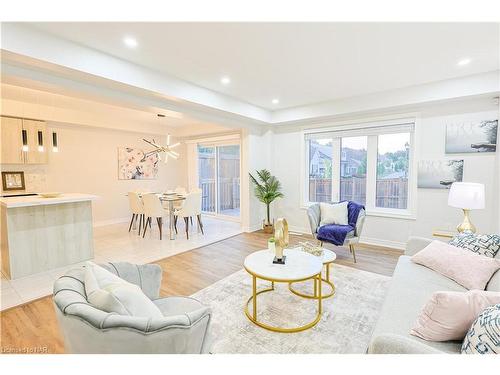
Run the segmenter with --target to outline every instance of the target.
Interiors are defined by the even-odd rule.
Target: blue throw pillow
[[[496,304],[485,309],[475,320],[465,337],[461,350],[461,354],[500,354],[500,304]]]
[[[477,254],[482,255],[493,258],[495,258],[498,253],[500,249],[500,235],[495,234],[487,235],[480,235],[469,232],[466,232],[455,235],[449,244],[454,246],[467,249],[477,253]]]

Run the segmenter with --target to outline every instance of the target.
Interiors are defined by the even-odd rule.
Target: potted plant
[[[259,181],[249,173],[250,178],[253,183],[255,188],[254,192],[257,199],[266,205],[266,218],[263,224],[263,228],[265,233],[273,233],[273,225],[270,218],[270,205],[276,198],[280,198],[285,197],[281,191],[281,184],[268,170],[264,169],[259,171],[256,171]]]

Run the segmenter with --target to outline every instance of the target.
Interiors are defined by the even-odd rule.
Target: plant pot
[[[274,232],[274,226],[271,224],[263,224],[263,229],[264,233],[269,234],[275,233]]]

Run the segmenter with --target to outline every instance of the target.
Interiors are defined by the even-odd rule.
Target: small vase
[[[268,241],[268,249],[271,253],[275,253],[275,242]]]

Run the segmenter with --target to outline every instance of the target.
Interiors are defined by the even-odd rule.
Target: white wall
[[[497,186],[498,172],[495,153],[488,153],[445,155],[445,128],[447,122],[462,121],[471,121],[498,118],[498,110],[489,99],[484,99],[430,107],[420,109],[420,122],[416,130],[416,160],[452,158],[464,159],[464,181],[485,183],[487,209],[471,212],[472,220],[481,232],[498,232],[498,198],[499,194]],[[364,241],[393,247],[402,248],[409,235],[430,237],[435,229],[453,229],[462,219],[461,210],[447,206],[448,190],[426,189],[418,189],[416,220],[410,220],[371,216],[367,218],[363,235]],[[275,128],[272,137],[271,171],[282,181],[285,198],[276,202],[275,217],[286,217],[292,229],[307,232],[309,228],[305,209],[301,208],[300,194],[301,154],[301,129],[285,129]]]
[[[187,186],[185,145],[181,146],[179,151],[181,155],[178,161],[169,160],[167,164],[160,162],[157,180],[118,180],[118,147],[135,147],[148,149],[148,145],[143,142],[141,138],[154,139],[160,142],[166,142],[166,136],[93,127],[54,123],[48,122],[49,131],[57,131],[58,137],[59,153],[49,152],[49,162],[45,165],[9,165],[4,163],[1,167],[2,171],[15,170],[21,170],[25,172],[27,189],[35,192],[44,191],[75,192],[94,194],[101,197],[93,203],[94,223],[98,225],[119,221],[130,216],[128,200],[125,194],[135,189],[155,191],[163,191],[169,188],[174,188],[178,185]]]
[[[249,232],[257,230],[262,228],[262,221],[265,216],[265,205],[255,198],[253,186],[249,178],[248,173],[252,173],[255,177],[255,171],[263,169],[271,169],[272,132],[266,128],[263,127],[258,129],[245,129],[242,134],[242,166],[240,183],[241,195],[241,217],[243,230]]]

